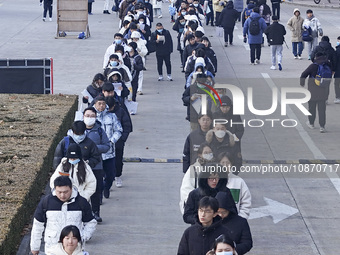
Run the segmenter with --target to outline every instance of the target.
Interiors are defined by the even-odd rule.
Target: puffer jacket
[[[68,254],[64,249],[62,243],[58,243],[50,248],[48,248],[45,252],[46,255],[68,255]],[[85,251],[82,251],[82,247],[80,242],[79,241],[77,247],[72,254],[73,255],[89,255],[89,253]]]
[[[239,15],[238,11],[234,9],[234,6],[232,1],[230,1],[229,3],[228,1],[226,8],[223,9],[219,17],[218,25],[219,24],[225,28],[233,28],[235,25],[236,20],[238,19]]]
[[[114,146],[117,141],[118,141],[122,134],[122,128],[121,124],[114,113],[112,113],[108,112],[108,106],[104,111],[100,112],[95,108],[97,112],[97,119],[101,124],[101,125],[105,132],[110,142],[110,147],[108,151],[106,153],[102,154],[102,159],[104,160],[109,159],[115,157],[115,153]]]
[[[200,199],[204,197],[204,196],[208,196],[215,197],[219,191],[225,191],[230,197],[231,201],[233,199],[230,191],[227,187],[228,178],[221,178],[222,177],[226,177],[228,176],[221,176],[218,183],[216,188],[211,188],[208,184],[208,179],[211,173],[209,171],[205,172],[202,171],[199,175],[198,182],[199,188],[196,189],[190,192],[184,208],[183,221],[189,224],[195,224],[198,220],[198,206]],[[235,207],[235,211],[237,211],[236,206]]]
[[[90,95],[91,95],[93,99],[97,96],[102,92],[102,88],[100,87],[96,87],[94,86],[96,85],[92,84],[90,85],[86,88],[86,89]],[[82,99],[83,103],[88,104],[90,104],[89,100],[83,97]]]
[[[328,99],[329,91],[329,86],[324,87],[320,87],[315,84],[315,78],[313,78],[317,75],[318,69],[318,65],[316,64],[320,64],[327,63],[327,56],[322,56],[320,57],[315,59],[314,63],[309,65],[307,69],[301,74],[300,79],[300,85],[303,86],[305,85],[305,81],[308,76],[308,90],[310,91],[311,95],[311,101],[326,100]]]
[[[96,179],[89,165],[85,162],[85,169],[86,171],[85,180],[86,181],[81,184],[80,184],[77,176],[78,170],[78,163],[67,172],[65,172],[63,168],[63,164],[69,159],[66,158],[62,158],[61,162],[53,174],[50,179],[50,186],[53,191],[54,185],[54,180],[58,177],[62,175],[69,174],[70,179],[71,179],[73,184],[77,189],[80,195],[89,201],[91,196],[95,192],[96,188]]]
[[[65,226],[72,225],[77,226],[81,234],[82,240],[87,241],[91,238],[95,230],[97,222],[92,213],[91,206],[86,199],[79,195],[75,188],[72,191],[71,198],[66,202],[61,202],[55,194],[55,190],[50,194],[43,198],[38,205],[34,214],[34,219],[32,228],[30,245],[32,250],[36,251],[40,250],[42,234],[44,231],[45,250],[58,243],[61,231]]]
[[[311,61],[314,62],[315,56],[318,52],[321,52],[327,55],[328,60],[330,64],[332,72],[333,71],[335,71],[336,65],[337,64],[336,53],[330,42],[325,41],[321,41],[317,47],[312,51],[311,57]]]
[[[303,19],[300,14],[297,18],[294,14],[288,21],[287,24],[288,29],[291,31],[291,41],[294,42],[302,42],[302,35],[304,19]],[[295,8],[293,14],[298,11],[299,12],[300,12],[298,8]]]
[[[101,126],[101,123],[97,120],[94,126],[90,129],[86,129],[85,132],[88,138],[89,137],[97,146],[98,150],[101,155],[102,153],[102,160],[103,158],[103,154],[104,154],[109,151],[110,147],[110,141],[108,138],[108,137],[104,131]],[[93,168],[92,169],[92,170],[103,169],[102,162],[100,162]]]
[[[313,15],[311,18],[306,18],[303,23],[303,27],[307,27],[306,28],[310,27],[312,31],[312,37],[315,38],[319,36],[323,36],[323,29],[322,29],[320,21]]]
[[[80,146],[83,158],[83,160],[88,161],[89,166],[90,166],[93,170],[95,166],[101,162],[101,156],[96,145],[91,139],[86,136],[84,140],[78,144]],[[59,143],[56,148],[53,161],[53,167],[55,170],[60,163],[62,158],[66,156],[65,143],[65,138],[63,138]],[[72,130],[69,130],[67,134],[69,140],[69,144],[75,143],[76,142],[72,139],[73,134]]]
[[[267,26],[264,19],[258,13],[252,12],[249,18],[245,21],[243,29],[243,32],[244,38],[247,34],[248,36],[248,43],[251,44],[261,44],[262,42],[262,37],[263,33]],[[252,19],[259,19],[259,22],[260,30],[259,34],[255,35],[250,34],[249,30],[250,24],[250,23]]]

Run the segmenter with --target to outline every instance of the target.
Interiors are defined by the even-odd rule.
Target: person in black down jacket
[[[323,36],[319,44],[312,52],[311,57],[311,61],[314,62],[315,56],[317,52],[321,52],[325,54],[326,55],[331,66],[331,70],[334,71],[335,71],[336,65],[337,64],[336,53],[330,42],[330,40],[328,36]]]
[[[308,89],[311,93],[311,97],[308,103],[309,111],[312,114],[308,116],[307,126],[311,129],[314,129],[314,123],[316,116],[316,107],[318,108],[319,122],[320,128],[320,132],[323,133],[325,132],[326,114],[326,101],[328,97],[329,93],[329,85],[323,87],[315,85],[315,77],[318,71],[318,65],[324,64],[328,64],[327,56],[322,53],[323,52],[318,52],[315,57],[314,63],[309,65],[307,69],[303,71],[300,77],[300,85],[304,87],[306,78],[309,77],[308,82]]]
[[[264,32],[266,35],[271,48],[271,51],[272,65],[270,69],[275,70],[276,68],[276,55],[277,57],[279,70],[281,71],[282,69],[282,53],[284,40],[284,36],[286,33],[286,31],[283,25],[278,23],[278,17],[276,16],[272,16],[273,24],[272,24],[266,28]]]
[[[230,0],[227,4],[226,8],[224,8],[219,17],[219,23],[224,29],[224,35],[225,47],[229,46],[228,45],[228,37],[229,39],[229,44],[232,45],[233,43],[233,33],[235,25],[235,23],[239,16],[239,13],[234,8],[233,2],[231,1]]]
[[[170,32],[163,27],[162,23],[157,23],[156,26],[156,31],[151,34],[151,38],[150,43],[155,47],[157,62],[157,68],[159,76],[158,81],[162,81],[164,80],[162,66],[163,68],[163,62],[164,60],[166,66],[167,72],[167,79],[172,82],[171,71],[171,63],[170,56],[173,51],[173,43],[172,38]]]
[[[86,104],[90,105],[90,104],[95,97],[99,95],[102,91],[102,87],[106,79],[104,75],[101,73],[97,73],[94,77],[91,85],[87,86],[86,91],[91,95],[92,99],[89,98],[89,96],[83,96],[82,100],[84,104]]]
[[[204,196],[215,197],[219,191],[226,191],[231,200],[233,200],[230,190],[226,187],[228,180],[228,175],[226,172],[218,171],[219,165],[211,163],[201,166],[198,181],[199,188],[196,189],[190,192],[184,208],[183,220],[187,223],[193,225],[199,220],[198,217],[199,202]],[[235,204],[234,206],[235,211],[237,211]]]
[[[230,230],[230,236],[232,240],[236,243],[236,251],[238,255],[243,255],[250,251],[253,245],[251,232],[247,220],[242,217],[238,215],[234,208],[235,204],[234,200],[230,200],[228,194],[225,192],[218,192],[215,198],[219,201],[219,206],[218,215],[222,218],[222,222],[223,226],[224,226]]]
[[[198,209],[199,221],[185,230],[179,244],[177,255],[205,255],[210,250],[214,243],[216,238],[222,235],[229,237],[229,230],[225,227],[222,224],[221,218],[217,214],[218,206],[218,202],[214,197],[205,196],[198,202]]]

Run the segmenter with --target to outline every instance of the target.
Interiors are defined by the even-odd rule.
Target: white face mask
[[[226,251],[222,252],[216,252],[216,255],[233,255],[233,252],[231,251]]]
[[[213,153],[209,153],[208,154],[204,154],[203,153],[202,158],[209,161],[213,159]]]
[[[131,50],[133,49],[129,46],[130,47],[126,47],[126,51],[129,52],[133,51]]]
[[[83,120],[85,124],[85,125],[90,127],[94,125],[96,121],[96,118],[88,117],[84,117],[84,120]]]
[[[216,137],[221,138],[223,138],[225,136],[226,132],[223,130],[218,130],[214,132],[216,136]]]

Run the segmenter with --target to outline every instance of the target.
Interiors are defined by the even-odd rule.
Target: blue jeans
[[[115,178],[116,174],[115,158],[109,158],[111,159],[103,160],[103,169],[105,174],[104,179],[104,183],[103,188],[108,190],[110,189]]]
[[[303,42],[292,42],[293,55],[296,56],[298,55],[301,56],[303,49]]]

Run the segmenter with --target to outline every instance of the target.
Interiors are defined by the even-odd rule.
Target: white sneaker
[[[162,18],[162,15],[159,15],[158,17],[159,19]]]
[[[272,70],[276,70],[276,68],[273,64],[270,68]]]
[[[340,98],[336,98],[334,101],[335,104],[340,104]]]
[[[159,76],[158,81],[163,81],[164,80],[163,76]]]
[[[170,76],[172,75],[167,75],[167,80],[169,81],[173,81],[172,77]]]
[[[325,133],[326,132],[325,129],[326,128],[320,127],[320,133]]]
[[[294,56],[294,59],[298,59],[298,56]]]
[[[306,124],[310,129],[314,129],[314,124],[310,124],[309,120],[307,120]]]
[[[259,59],[255,59],[255,64],[260,64],[260,60]]]
[[[302,60],[302,59],[301,55],[298,55],[298,59],[301,60]]]
[[[123,185],[123,183],[121,177],[116,177],[116,179],[115,184],[117,188],[121,188]]]
[[[49,18],[49,21],[52,21],[52,18]]]

